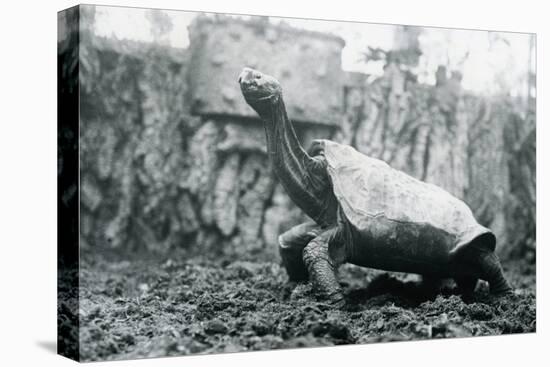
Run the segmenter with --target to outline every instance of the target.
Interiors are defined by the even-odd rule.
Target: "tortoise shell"
[[[360,265],[380,268],[388,270],[424,273],[427,266],[437,272],[445,272],[444,268],[452,256],[472,244],[494,252],[495,246],[495,236],[491,231],[478,223],[469,207],[462,201],[436,185],[423,182],[391,167],[383,161],[366,156],[350,146],[340,144],[327,140],[319,140],[328,165],[327,171],[332,183],[333,190],[339,204],[339,215],[349,230],[348,235],[353,236],[347,242],[352,247],[347,249],[348,255]]]

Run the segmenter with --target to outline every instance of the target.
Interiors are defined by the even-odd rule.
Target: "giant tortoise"
[[[238,78],[244,99],[260,116],[265,126],[268,155],[276,175],[294,203],[313,220],[297,226],[279,236],[280,255],[291,282],[311,279],[319,294],[327,298],[330,303],[342,306],[345,302],[335,271],[339,265],[346,262],[362,266],[390,271],[416,273],[430,279],[454,278],[462,292],[471,293],[479,278],[488,281],[492,294],[507,294],[511,289],[503,274],[499,260],[495,254],[496,239],[492,231],[479,224],[466,204],[438,186],[423,182],[391,167],[383,161],[363,155],[352,147],[327,140],[316,140],[307,152],[302,148],[285,108],[281,86],[275,78],[246,67]]]

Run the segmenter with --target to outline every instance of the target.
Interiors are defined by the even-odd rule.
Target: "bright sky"
[[[434,74],[438,66],[442,64],[461,69],[464,75],[462,84],[467,89],[475,92],[486,93],[508,90],[513,95],[526,95],[526,81],[529,59],[529,44],[531,35],[518,33],[480,31],[434,28],[424,28],[419,40],[424,54],[421,58],[419,68],[423,72],[419,74],[420,82],[435,83]],[[343,38],[346,42],[342,57],[342,68],[348,71],[360,71],[376,75],[381,75],[383,65],[379,63],[364,64],[361,60],[361,56],[368,46],[389,49],[393,46],[395,25],[284,18],[274,18],[269,19],[275,23],[283,21],[295,27],[335,34]],[[148,9],[100,6],[96,8],[95,33],[99,35],[142,41],[154,41],[151,23],[147,18]],[[189,42],[187,28],[191,21],[198,13],[181,11],[167,10],[162,12],[172,20],[173,28],[164,37],[162,41],[174,47],[186,48]]]

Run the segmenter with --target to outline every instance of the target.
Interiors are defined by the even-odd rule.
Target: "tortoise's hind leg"
[[[508,282],[505,278],[500,262],[497,256],[493,252],[489,252],[481,251],[479,259],[479,263],[481,268],[481,278],[485,280],[489,283],[490,291],[492,294],[499,295],[510,293],[512,292],[512,289]]]
[[[479,247],[464,248],[454,259],[453,264],[457,275],[455,278],[459,287],[464,286],[473,288],[475,284],[473,280],[466,280],[469,278],[479,278],[488,282],[490,288],[490,292],[495,295],[499,295],[509,293],[512,289],[505,277],[499,259],[493,251]],[[471,281],[470,285],[466,284]]]
[[[304,263],[302,253],[307,244],[322,231],[316,223],[312,222],[306,222],[292,228],[280,235],[278,239],[279,245],[279,252],[284,266],[289,277],[289,281],[292,282],[304,281],[308,279],[308,274],[307,269]]]

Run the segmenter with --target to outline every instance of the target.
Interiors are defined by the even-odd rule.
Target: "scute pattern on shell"
[[[384,217],[389,220],[398,222],[430,225],[447,233],[455,238],[454,242],[455,246],[460,246],[469,242],[480,235],[491,231],[477,223],[469,207],[461,200],[453,196],[438,186],[420,181],[398,170],[394,169],[384,162],[362,154],[350,146],[340,144],[327,140],[323,140],[324,150],[328,165],[327,169],[333,185],[333,189],[345,215],[352,225],[360,231],[372,231],[372,218]]]

